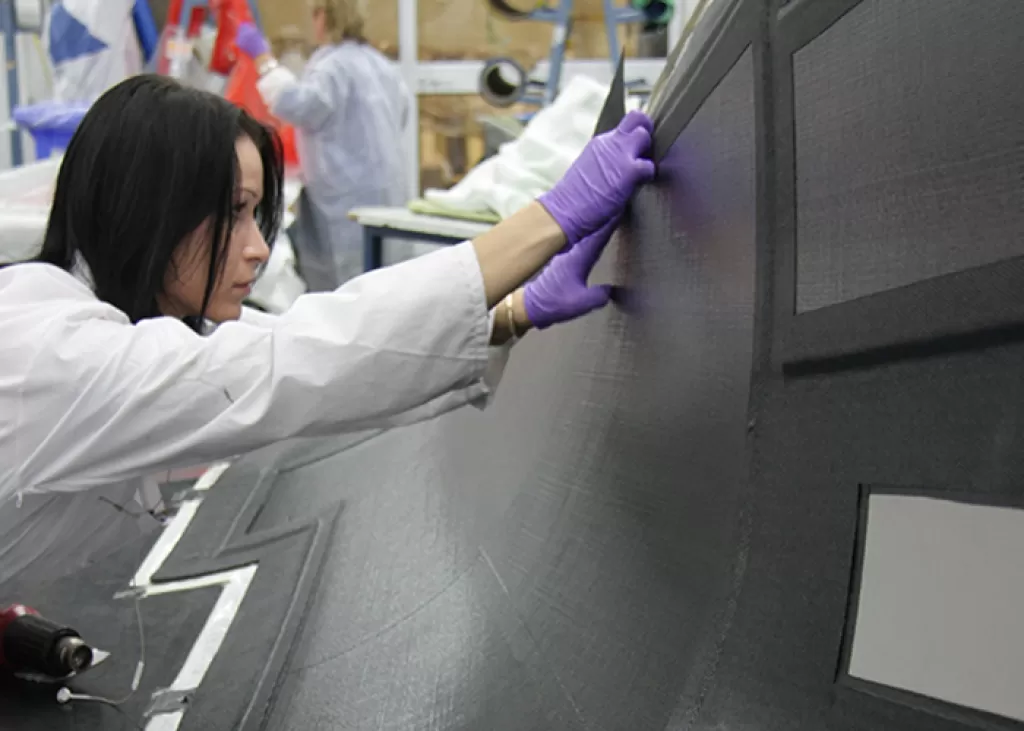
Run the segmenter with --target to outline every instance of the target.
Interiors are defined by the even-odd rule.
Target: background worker
[[[354,0],[313,0],[313,42],[319,46],[299,78],[271,57],[269,44],[253,23],[243,24],[237,36],[238,49],[255,60],[261,75],[258,87],[273,115],[296,127],[304,193],[299,210],[304,233],[296,243],[301,271],[311,291],[331,290],[363,271],[362,239],[359,225],[347,217],[352,209],[362,206],[402,206],[407,201],[407,179],[402,133],[409,118],[410,94],[396,65],[367,43],[363,35],[364,20]]]

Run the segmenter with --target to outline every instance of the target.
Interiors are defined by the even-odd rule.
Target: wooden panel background
[[[528,66],[547,55],[551,37],[551,26],[547,24],[512,20],[492,11],[486,0],[418,0],[418,26],[420,60],[462,59],[481,59],[499,55],[509,55]],[[602,58],[608,56],[601,0],[574,0],[574,26],[567,53],[570,58]],[[397,56],[398,40],[397,0],[364,0],[363,7],[367,22],[367,38],[384,52]],[[302,0],[260,0],[259,5],[265,28],[269,35],[274,35],[283,27],[296,26],[304,30],[308,29],[310,16],[307,3]],[[622,28],[620,37],[627,45],[634,42],[635,32]]]
[[[492,10],[487,0],[418,0],[418,44],[420,60],[465,60],[509,56],[528,68],[548,56],[553,28],[550,24],[512,20]],[[420,101],[420,120],[421,180],[426,187],[445,187],[455,182],[481,158],[485,146],[477,119],[480,115],[499,113],[476,95],[450,96],[421,96]],[[575,0],[573,29],[567,47],[567,58],[608,58],[602,0]],[[366,34],[369,41],[388,56],[398,58],[398,0],[364,0],[363,8],[367,22]],[[272,41],[296,31],[308,33],[310,22],[309,4],[304,0],[260,0],[259,5],[265,30]],[[619,38],[628,55],[633,53],[638,33],[637,29],[624,27],[619,30]],[[532,0],[508,0],[515,7],[529,7]]]

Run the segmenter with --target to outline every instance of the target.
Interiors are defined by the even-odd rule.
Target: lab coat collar
[[[88,265],[85,261],[80,252],[75,252],[74,261],[71,271],[72,276],[86,286],[95,293],[95,283],[90,269]]]

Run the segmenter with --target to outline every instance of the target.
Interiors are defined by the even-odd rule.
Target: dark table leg
[[[368,227],[364,227],[363,231],[364,247],[364,271],[371,271],[380,268],[382,265],[383,232],[379,229]]]
[[[452,245],[461,243],[463,239],[434,234],[429,234],[368,226],[363,226],[364,260],[364,271],[370,271],[380,268],[383,264],[383,241],[385,236],[394,240],[407,240],[419,242]]]

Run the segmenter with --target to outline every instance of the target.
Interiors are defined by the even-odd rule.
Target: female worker
[[[240,51],[256,60],[261,77],[258,87],[272,113],[296,127],[304,188],[299,214],[313,235],[296,239],[300,271],[312,291],[331,290],[361,272],[363,259],[360,226],[348,218],[349,211],[360,206],[402,206],[407,200],[408,179],[406,173],[403,130],[408,121],[409,93],[396,66],[363,39],[363,20],[353,0],[313,0],[313,41],[319,46],[300,79],[272,58],[267,42],[252,23],[242,25],[236,41]]]
[[[143,476],[182,465],[208,464],[284,439],[404,425],[487,399],[500,372],[502,345],[529,330],[571,320],[607,303],[606,287],[587,287],[587,277],[636,186],[653,176],[653,164],[643,158],[651,140],[649,119],[635,112],[614,132],[595,138],[554,190],[477,239],[355,278],[334,292],[304,295],[281,317],[243,310],[242,303],[269,253],[282,211],[282,172],[279,144],[274,134],[228,102],[161,77],[141,76],[123,82],[102,96],[83,119],[63,159],[42,251],[36,261],[0,268],[0,580],[31,567],[37,578],[72,568],[98,552],[123,543],[137,527],[130,504]]]

